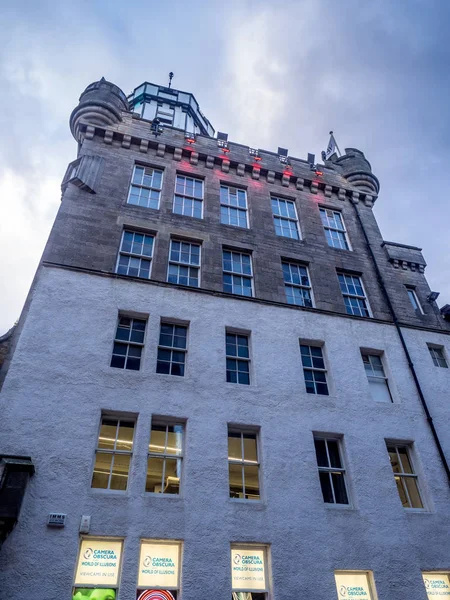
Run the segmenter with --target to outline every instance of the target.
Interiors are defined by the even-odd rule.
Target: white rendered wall
[[[373,570],[379,600],[426,600],[421,570],[450,569],[450,496],[445,476],[394,327],[368,321],[330,316],[167,287],[42,267],[23,332],[0,397],[0,443],[2,453],[32,456],[37,474],[30,480],[19,523],[0,551],[0,598],[11,600],[42,600],[70,598],[78,545],[80,515],[91,515],[91,535],[125,537],[120,600],[135,600],[139,538],[183,539],[182,600],[204,598],[230,600],[230,542],[270,543],[273,598],[336,598],[333,570]],[[89,489],[101,410],[122,411],[138,415],[131,475],[127,493]],[[151,414],[187,418],[182,497],[151,496],[144,492]],[[227,423],[260,426],[262,501],[258,503],[228,499]],[[311,432],[342,434],[353,507],[340,509],[323,504]],[[448,397],[450,370],[433,367],[425,342],[448,344],[446,336],[410,330],[406,332],[426,395],[449,454]],[[415,442],[414,456],[428,512],[410,514],[400,504],[385,445],[385,438]],[[109,368],[118,310],[149,314],[141,372]],[[182,378],[155,373],[160,318],[190,321],[186,376]],[[251,330],[252,386],[225,383],[224,339],[226,326]],[[305,394],[298,338],[324,341],[331,392],[329,397]],[[360,355],[360,347],[384,350],[394,396],[394,404],[373,403]],[[63,530],[48,529],[45,521],[49,512],[67,512],[67,525]]]

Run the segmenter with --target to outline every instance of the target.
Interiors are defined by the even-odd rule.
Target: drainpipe
[[[360,226],[364,236],[368,250],[375,268],[377,279],[381,288],[386,301],[408,362],[408,365],[415,383],[419,396],[422,405],[440,457],[446,473],[449,485],[450,485],[450,468],[441,444],[436,430],[424,395],[413,363],[396,314],[388,293],[379,267],[365,228],[360,215],[357,205],[352,203]]]

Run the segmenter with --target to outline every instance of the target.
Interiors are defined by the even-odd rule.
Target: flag
[[[328,160],[335,152],[337,147],[335,139],[333,133],[331,133],[329,143],[326,150],[326,160]]]

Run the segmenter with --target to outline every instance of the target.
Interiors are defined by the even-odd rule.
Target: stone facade
[[[450,456],[448,396],[450,369],[434,367],[427,345],[449,350],[449,324],[426,299],[430,291],[424,275],[425,262],[419,250],[383,241],[372,211],[379,185],[362,153],[353,149],[313,171],[307,162],[289,157],[289,170],[274,153],[260,151],[261,162],[255,163],[247,147],[231,143],[225,155],[212,137],[198,136],[193,146],[185,143],[184,132],[167,128],[155,139],[149,123],[120,108],[121,95],[113,88],[114,102],[109,106],[107,82],[101,82],[100,111],[91,107],[93,87],[72,115],[71,128],[80,144],[79,155],[64,178],[62,203],[20,325],[20,336],[0,395],[1,453],[32,456],[37,471],[28,488],[20,520],[0,552],[0,589],[5,597],[16,600],[70,597],[79,544],[80,516],[91,516],[90,536],[124,538],[125,545],[118,600],[135,600],[140,539],[180,540],[183,548],[180,600],[208,597],[231,599],[230,543],[267,544],[269,556],[269,600],[300,597],[335,598],[334,570],[371,571],[379,600],[426,600],[421,571],[448,571],[450,495],[446,474],[357,215],[358,211],[438,432],[445,455]],[[112,413],[137,419],[128,490],[122,493],[89,488],[101,415]],[[187,422],[180,496],[144,493],[151,418],[158,414]],[[253,503],[228,498],[227,424],[256,428],[259,436],[261,500]],[[323,502],[312,435],[327,434],[341,439],[350,499],[349,506],[337,507]],[[116,275],[115,268],[123,227],[156,234],[151,280]],[[118,313],[147,319],[141,370],[131,371],[109,367]],[[425,508],[416,512],[402,508],[386,449],[386,440],[410,444]],[[184,322],[189,327],[186,376],[178,377],[155,373],[160,321]],[[166,283],[169,242],[173,236],[202,243],[201,290]],[[253,259],[255,298],[241,298],[222,292],[222,247],[249,250]],[[249,331],[251,352],[251,386],[225,382],[225,330]],[[160,167],[165,173],[158,211],[126,204],[134,164]],[[172,214],[175,173],[192,174],[205,180],[204,219]],[[287,305],[281,266],[282,257],[309,265],[315,303],[314,309]],[[330,395],[306,394],[298,340],[323,345]],[[220,224],[219,184],[227,183],[247,190],[250,228],[244,229]],[[362,276],[373,318],[347,316],[336,273],[341,269]],[[302,239],[298,241],[275,236],[270,195],[295,200]],[[373,402],[360,350],[382,353],[393,402]],[[334,207],[342,212],[352,250],[337,250],[327,245],[318,207]],[[45,526],[50,511],[67,514],[66,527],[56,530]],[[413,286],[425,314],[415,314],[404,286]]]

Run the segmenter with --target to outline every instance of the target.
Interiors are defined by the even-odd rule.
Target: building
[[[76,600],[194,599],[283,600],[290,598],[417,600],[450,598],[450,549],[449,320],[438,309],[424,274],[426,264],[420,249],[383,240],[372,211],[380,186],[361,150],[351,149],[320,164],[290,156],[283,148],[273,153],[231,142],[213,129],[191,94],[146,83],[127,98],[119,88],[103,79],[87,87],[69,121],[79,149],[62,182],[62,202],[16,332],[12,357],[5,361],[0,402],[0,528],[4,541],[0,553],[0,597],[10,600],[72,598]]]

